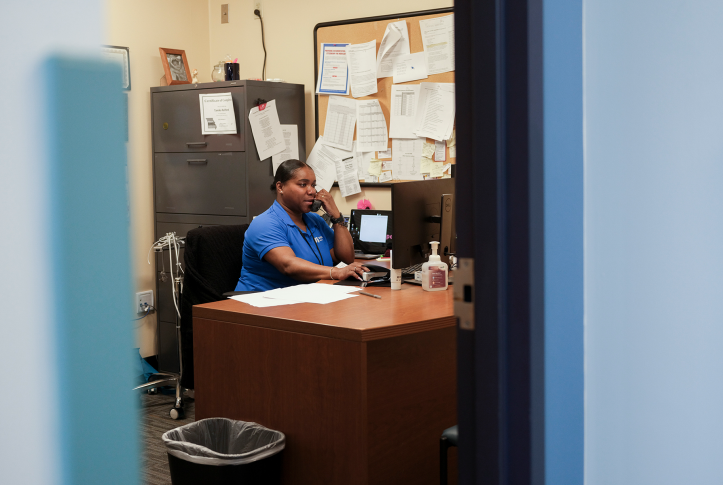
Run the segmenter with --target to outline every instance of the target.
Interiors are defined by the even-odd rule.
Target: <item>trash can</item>
[[[223,418],[207,418],[166,432],[162,437],[167,449],[172,485],[281,484],[281,452],[285,446],[285,437],[283,433],[266,428],[256,423],[240,421]]]

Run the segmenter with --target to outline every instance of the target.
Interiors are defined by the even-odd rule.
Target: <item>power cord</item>
[[[262,45],[264,52],[264,60],[262,72],[262,80],[266,80],[266,62],[267,54],[265,46],[263,19],[259,10],[260,9],[255,9],[254,14],[260,19],[261,23],[261,27]]]
[[[133,319],[133,321],[137,321],[142,319],[149,315],[151,311],[155,311],[155,307],[152,306],[147,304],[148,303],[143,303],[145,310],[145,311],[144,315],[138,318]]]

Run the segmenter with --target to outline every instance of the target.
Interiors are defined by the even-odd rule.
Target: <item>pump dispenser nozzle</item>
[[[432,248],[432,253],[429,257],[429,261],[432,262],[437,262],[441,261],[441,257],[438,254],[438,250],[439,242],[435,241],[431,241],[430,244]]]

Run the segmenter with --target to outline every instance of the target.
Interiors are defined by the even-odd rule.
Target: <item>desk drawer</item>
[[[152,93],[154,151],[159,152],[203,152],[226,151],[245,151],[245,136],[244,132],[246,116],[245,97],[245,87],[225,87],[213,89],[189,90]],[[237,130],[237,134],[219,135],[202,135],[199,94],[224,93],[232,93]]]
[[[186,154],[172,153],[156,153],[154,162],[155,182],[155,198],[156,212],[240,216],[245,216],[247,211],[246,174],[246,158],[244,152],[225,152],[221,153]]]

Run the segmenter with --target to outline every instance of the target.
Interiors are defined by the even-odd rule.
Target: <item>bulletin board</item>
[[[314,49],[315,83],[318,78],[320,45],[324,43],[340,43],[361,44],[375,39],[377,52],[382,41],[387,25],[400,20],[405,20],[407,24],[411,54],[424,51],[419,21],[422,20],[446,16],[454,13],[454,8],[445,8],[424,11],[359,19],[322,23],[318,24],[314,30]],[[360,100],[377,99],[384,114],[389,132],[391,97],[391,88],[393,84],[393,77],[376,79],[378,92],[372,95],[353,99]],[[329,95],[321,95],[315,94],[315,128],[316,139],[323,135],[329,99]],[[430,75],[425,79],[397,84],[404,85],[427,83],[455,83],[455,71],[443,73]],[[449,147],[445,147],[446,153],[445,163],[452,163],[451,173],[454,177],[456,158],[449,158]],[[380,183],[361,182],[361,186],[387,186],[395,181]],[[392,139],[389,137],[388,148],[392,147]],[[431,139],[426,139],[430,144],[435,142]],[[349,93],[347,98],[353,98]],[[356,140],[356,127],[354,137]]]

